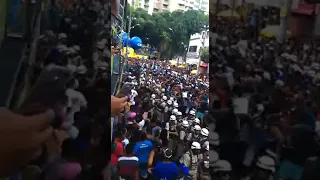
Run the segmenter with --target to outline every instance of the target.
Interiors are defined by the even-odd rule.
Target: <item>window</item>
[[[197,46],[190,46],[189,48],[189,52],[197,52]]]

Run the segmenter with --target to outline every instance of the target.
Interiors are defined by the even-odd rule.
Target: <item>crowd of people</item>
[[[218,153],[220,158],[227,160],[231,165],[228,178],[223,179],[256,179],[263,180],[278,179],[287,180],[316,179],[318,150],[319,124],[319,65],[320,44],[313,40],[308,41],[288,36],[283,44],[276,39],[279,34],[275,33],[273,38],[260,37],[259,33],[252,33],[252,26],[257,26],[257,23],[247,23],[229,19],[217,19],[210,27],[210,91],[210,119],[215,125],[215,131],[219,134],[220,142]]]
[[[110,117],[120,112],[126,104],[126,98],[110,97],[110,68],[109,61],[111,44],[106,40],[110,38],[109,10],[110,3],[102,1],[73,1],[69,4],[62,4],[66,2],[52,0],[43,14],[43,20],[41,30],[35,64],[31,64],[27,75],[31,77],[29,82],[30,89],[18,108],[12,112],[6,109],[1,109],[2,129],[2,141],[3,146],[0,160],[1,168],[0,175],[6,179],[25,180],[78,180],[82,179],[89,180],[107,179],[111,177],[109,171],[111,135]],[[110,110],[110,101],[112,105]]]
[[[219,144],[219,139],[210,139],[209,125],[206,121],[209,100],[208,97],[208,78],[205,76],[190,75],[190,71],[173,66],[166,62],[151,60],[137,60],[131,59],[129,63],[122,88],[119,94],[120,97],[128,97],[128,107],[116,119],[111,159],[113,179],[165,179],[169,180],[180,179],[210,179],[209,160],[209,155],[217,155],[217,153],[209,154],[209,148],[212,144]],[[223,159],[221,162],[216,159],[218,164],[224,164]],[[213,138],[218,138],[218,135],[213,133]]]

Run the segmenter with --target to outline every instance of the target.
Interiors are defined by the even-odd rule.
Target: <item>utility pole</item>
[[[204,46],[205,43],[207,30],[206,30],[201,33],[201,37],[200,37],[202,45],[199,51],[199,59],[197,68],[197,72],[196,75],[198,76],[200,71],[200,67],[201,61],[200,52],[202,48],[203,50]]]
[[[279,37],[277,37],[279,42],[282,43],[285,41],[287,35],[287,31],[289,24],[289,22],[292,10],[292,0],[283,0],[283,3],[280,12],[280,30]]]

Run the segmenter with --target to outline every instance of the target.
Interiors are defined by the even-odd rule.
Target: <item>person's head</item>
[[[232,167],[230,163],[226,160],[219,160],[215,163],[214,168],[214,177],[215,175],[216,179],[221,180],[230,180],[232,171]]]
[[[207,139],[209,135],[209,130],[206,128],[202,128],[201,131],[201,139]]]
[[[256,178],[260,180],[268,180],[273,173],[275,172],[275,168],[276,164],[275,165],[275,160],[268,156],[264,155],[265,156],[260,157],[257,162],[256,165],[256,169],[254,175],[255,177],[253,178]]]
[[[201,149],[201,147],[200,143],[197,142],[193,142],[191,145],[191,150],[193,153],[194,154],[199,154]]]
[[[120,140],[121,141],[125,139],[126,129],[125,128],[123,129],[119,129],[114,132],[114,137]]]
[[[194,131],[196,135],[199,135],[201,131],[201,127],[199,125],[195,125],[194,127]]]
[[[125,148],[125,151],[126,155],[132,155],[133,154],[134,144],[133,143],[129,143]]]
[[[171,161],[171,157],[173,156],[173,151],[170,149],[168,148],[164,150],[164,161]]]

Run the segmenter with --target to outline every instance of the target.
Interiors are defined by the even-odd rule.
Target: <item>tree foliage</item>
[[[209,62],[209,47],[204,47],[200,49],[199,52],[201,61],[203,61],[207,63]]]
[[[182,11],[172,11],[174,12],[165,11],[153,13],[152,15],[148,14],[144,9],[138,8],[132,10],[132,16],[134,19],[131,25],[135,27],[131,29],[130,37],[137,36],[141,38],[144,44],[148,44],[157,48],[157,49],[161,54],[169,50],[173,52],[172,55],[180,54],[182,50],[181,45],[182,43],[188,46],[189,39],[191,35],[199,32],[204,29],[205,26],[208,26],[209,17],[202,12],[194,10]],[[168,57],[172,54],[169,52]],[[137,26],[133,25],[140,24]]]

